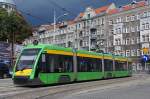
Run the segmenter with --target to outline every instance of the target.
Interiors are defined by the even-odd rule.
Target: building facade
[[[109,36],[108,37],[109,40],[107,40],[108,42],[108,51],[117,55],[121,55],[126,56],[132,58],[133,62],[133,69],[138,70],[145,70],[146,67],[144,65],[142,61],[142,55],[147,54],[145,55],[149,55],[149,51],[146,52],[148,53],[144,53],[143,50],[143,48],[147,48],[149,50],[149,47],[147,43],[149,42],[149,36],[150,32],[148,31],[149,29],[149,15],[150,7],[146,1],[142,1],[138,2],[134,2],[128,5],[126,5],[116,9],[114,9],[108,13],[108,26],[107,32]]]
[[[116,55],[121,55],[126,56],[132,58],[133,62],[133,69],[136,70],[141,70],[141,71],[149,67],[147,63],[146,67],[145,67],[141,59],[142,56],[146,54],[146,55],[150,55],[150,9],[149,0],[142,0],[144,1],[135,2],[135,1],[127,5],[116,8],[115,4],[113,3],[109,5],[98,8],[87,7],[84,12],[79,13],[79,15],[72,21],[64,22],[61,24],[57,24],[56,32],[54,32],[54,30],[53,25],[43,25],[39,27],[37,31],[33,32],[34,36],[26,40],[25,40],[24,44],[26,44],[30,43],[35,39],[42,43],[55,44],[66,47],[70,47],[91,51],[97,51],[101,52],[112,53]],[[146,47],[147,51],[145,53],[144,50]]]
[[[16,10],[16,6],[13,0],[0,0],[0,8],[8,9],[7,10],[7,11],[11,11]]]

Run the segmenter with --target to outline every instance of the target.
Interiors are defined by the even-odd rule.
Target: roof
[[[71,20],[69,22],[68,20],[68,25],[71,25],[75,23],[75,21]]]
[[[53,30],[54,29],[54,25],[52,24],[43,24],[45,25],[41,25],[35,28],[40,29],[39,28],[47,30]],[[70,21],[66,21],[67,23],[67,25],[71,25],[75,23],[75,21],[71,20]],[[56,23],[56,28],[59,28],[62,24],[63,23],[58,23],[57,25]],[[37,29],[35,29],[35,30],[36,30]]]
[[[95,9],[95,13],[98,14],[102,13],[103,12],[107,11],[107,10],[109,6],[108,4],[107,6],[105,6]]]
[[[94,9],[92,10],[94,10],[96,14],[100,14],[101,13],[106,12],[110,5],[106,5],[108,6],[104,6]],[[77,17],[77,19],[79,19],[83,17],[84,16],[84,12],[81,12]]]
[[[84,13],[80,13],[78,17],[78,18],[82,18],[84,15]]]
[[[133,3],[126,5],[123,6],[118,8],[112,9],[108,11],[108,14],[113,14],[118,13],[122,11],[126,11],[140,7],[142,7],[146,5],[146,1],[144,0],[142,1],[141,1]]]
[[[0,0],[1,3],[5,3],[15,5],[14,1],[12,0]]]
[[[119,10],[117,9],[112,9],[110,10],[109,10],[108,14],[113,14],[119,12]]]

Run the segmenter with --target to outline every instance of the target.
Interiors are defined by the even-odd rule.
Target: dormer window
[[[134,9],[136,6],[136,2],[137,4],[136,0],[133,0],[133,2],[131,4]]]
[[[88,14],[87,17],[88,19],[91,18],[91,14]]]

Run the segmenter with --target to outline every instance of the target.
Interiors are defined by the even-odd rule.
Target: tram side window
[[[48,60],[49,72],[53,72],[57,73],[64,72],[73,72],[73,57],[72,56],[62,55],[49,55]]]
[[[77,57],[79,58],[77,58],[78,60],[77,59],[78,64],[77,62],[78,66],[78,71],[81,72],[95,72],[102,71],[102,60],[93,58]]]
[[[102,60],[98,59],[91,59],[90,62],[90,71],[93,72],[97,72],[102,71]]]
[[[112,71],[113,69],[113,61],[112,60],[104,59],[104,70],[107,71]]]
[[[85,58],[81,57],[77,57],[77,61],[78,69],[79,72],[87,72],[87,62]]]
[[[127,70],[127,62],[115,61],[115,70],[118,71],[122,71]]]

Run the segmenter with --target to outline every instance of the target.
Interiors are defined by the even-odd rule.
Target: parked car
[[[4,63],[0,62],[0,78],[3,78],[1,79],[11,77],[8,65]]]

